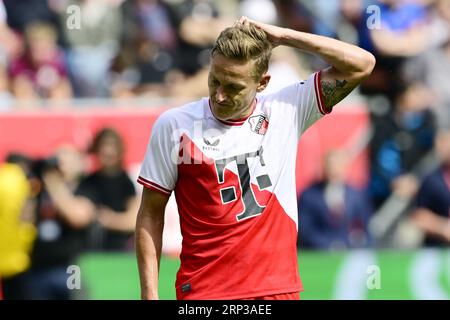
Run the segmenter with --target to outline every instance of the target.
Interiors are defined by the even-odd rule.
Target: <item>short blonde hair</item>
[[[265,32],[254,25],[248,24],[243,24],[239,23],[222,31],[215,43],[212,49],[211,55],[220,54],[227,58],[245,61],[254,60],[255,64],[253,75],[258,82],[259,80],[268,69],[272,48],[271,42],[269,41]]]

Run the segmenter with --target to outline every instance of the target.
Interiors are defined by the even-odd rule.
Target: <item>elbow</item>
[[[376,59],[374,55],[367,51],[363,50],[360,56],[358,56],[357,60],[358,62],[354,65],[350,75],[348,76],[354,81],[358,84],[362,83],[365,79],[369,77],[372,72],[374,68],[376,63]]]
[[[70,221],[71,227],[78,230],[83,229],[89,226],[93,220],[93,217],[89,215],[85,214],[79,214],[77,218]]]
[[[363,67],[361,72],[361,76],[363,80],[368,77],[369,77],[373,70],[376,64],[376,60],[375,56],[371,53],[367,51],[364,52],[364,56],[362,59],[363,63],[362,64]]]
[[[70,224],[74,229],[83,229],[87,227],[94,221],[96,212],[94,207],[86,203],[78,203],[76,208],[73,211],[71,215]]]
[[[376,63],[376,59],[374,55],[372,53],[368,52],[367,53],[367,75],[370,75],[375,67]]]

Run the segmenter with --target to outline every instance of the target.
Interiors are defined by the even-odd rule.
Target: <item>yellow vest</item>
[[[14,164],[0,164],[0,277],[9,277],[27,270],[30,264],[30,253],[33,242],[36,236],[36,229],[31,223],[27,223],[20,220],[23,207],[30,193],[30,186],[26,177],[22,169],[18,166]]]

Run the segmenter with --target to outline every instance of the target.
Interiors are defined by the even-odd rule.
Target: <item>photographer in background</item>
[[[96,170],[82,180],[76,191],[77,198],[82,199],[90,205],[84,209],[95,215],[95,220],[90,224],[86,238],[86,249],[90,251],[121,251],[133,248],[133,235],[139,203],[135,188],[125,169],[123,161],[125,153],[124,141],[119,133],[114,128],[104,128],[97,132],[93,140],[90,151],[97,164]]]
[[[81,177],[84,173],[84,168],[82,154],[72,146],[66,145],[58,149],[54,158],[35,161],[32,167],[33,173],[41,183],[41,188],[35,199],[36,205],[36,225],[38,233],[32,255],[32,265],[30,270],[26,275],[26,287],[27,299],[50,299],[65,300],[70,299],[70,292],[67,286],[67,267],[73,264],[78,254],[83,248],[85,228],[92,220],[91,210],[85,208],[89,205],[85,199],[72,196],[78,185]]]

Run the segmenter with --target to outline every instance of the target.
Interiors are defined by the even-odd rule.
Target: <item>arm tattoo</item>
[[[335,83],[333,85],[332,81],[321,81],[322,92],[326,108],[330,110],[335,105],[347,96],[352,90],[351,86],[349,86],[347,80],[341,80],[335,79]]]

